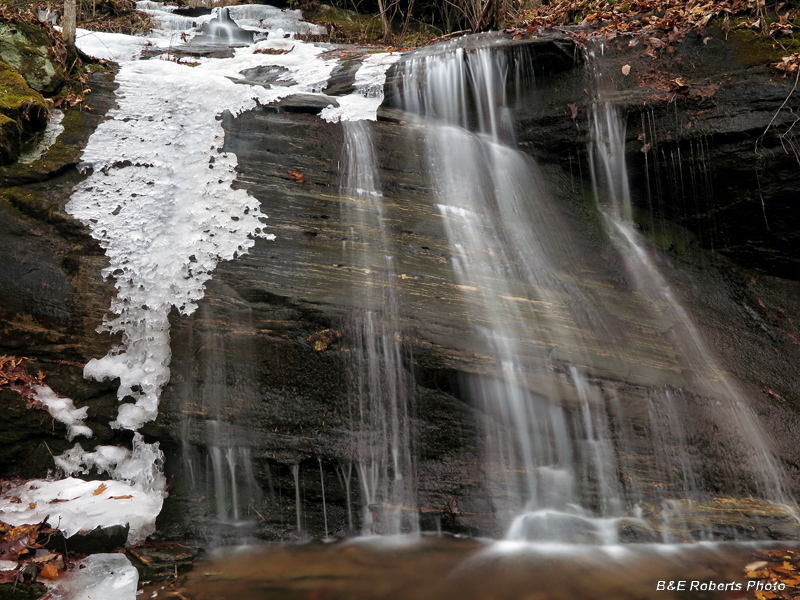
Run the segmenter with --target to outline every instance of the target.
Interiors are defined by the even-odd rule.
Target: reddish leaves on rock
[[[571,118],[574,122],[578,116],[578,109],[577,104],[573,103],[569,103],[568,106],[571,112]]]
[[[0,523],[0,557],[3,560],[18,560],[20,556],[29,553],[29,546],[35,545],[36,540],[43,525],[42,523],[34,525],[22,525],[14,527],[5,523]]]
[[[0,389],[6,388],[11,389],[19,393],[27,402],[28,408],[42,408],[34,397],[33,387],[42,383],[44,376],[40,370],[35,376],[28,373],[24,367],[25,358],[21,358],[6,356],[0,356]]]
[[[630,37],[629,47],[637,46],[640,39],[644,41],[645,54],[657,58],[662,52],[673,53],[675,44],[682,42],[689,31],[705,28],[715,18],[724,19],[723,28],[726,32],[732,28],[729,22],[731,17],[745,17],[736,27],[753,29],[769,36],[791,36],[800,25],[794,22],[800,15],[800,8],[785,8],[785,3],[779,3],[774,9],[777,20],[767,25],[768,17],[763,0],[636,0],[612,3],[606,0],[557,0],[534,8],[521,14],[518,27],[507,29],[514,39],[533,38],[543,30],[559,26],[582,24],[588,28],[572,31],[571,36],[576,43],[583,44],[592,38],[614,39],[621,35]],[[800,52],[783,58],[775,67],[787,73],[800,72]],[[704,38],[704,44],[714,38]],[[777,12],[784,9],[783,15]]]
[[[298,170],[292,169],[287,172],[292,180],[298,183],[304,183],[305,181],[304,173]]]

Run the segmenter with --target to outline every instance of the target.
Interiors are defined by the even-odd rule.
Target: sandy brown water
[[[184,580],[147,586],[143,598],[183,598],[194,600],[333,600],[399,599],[508,600],[647,599],[671,600],[756,598],[754,589],[749,590],[744,567],[759,559],[758,553],[767,545],[723,543],[671,545],[630,545],[609,547],[570,545],[526,545],[451,538],[398,539],[365,539],[330,543],[282,544],[234,549],[218,553],[217,557],[200,563]],[[710,582],[727,589],[709,591]]]

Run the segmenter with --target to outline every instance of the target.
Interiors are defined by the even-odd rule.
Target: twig
[[[763,160],[763,156],[758,147],[763,147],[763,140],[778,116],[791,98],[800,81],[800,70],[798,70],[793,87],[790,91],[781,105],[774,114],[763,132],[755,142],[755,152],[759,159]],[[770,230],[766,213],[765,203],[761,189],[760,180],[758,173],[758,168],[756,168],[756,176],[760,201],[767,231],[771,231]],[[784,145],[784,135],[790,131],[796,122],[783,134],[779,134],[778,137],[785,152],[788,154]],[[797,154],[795,151],[795,157],[797,160]]]

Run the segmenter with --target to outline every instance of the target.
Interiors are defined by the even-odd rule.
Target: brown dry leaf
[[[689,87],[683,78],[678,77],[670,81],[670,84],[673,90],[678,93],[686,93],[689,91]]]
[[[713,97],[720,86],[720,84],[712,84],[700,87],[696,87],[694,91],[699,97],[701,101],[709,100]]]
[[[107,488],[107,486],[103,483],[102,483],[93,491],[92,495],[95,496],[102,494]]]
[[[111,496],[107,499],[121,500],[124,499],[131,499],[132,497],[132,495],[123,495],[119,496]]]
[[[42,569],[40,573],[40,577],[47,579],[58,579],[58,569],[54,565],[50,564],[45,564]]]
[[[287,172],[292,180],[298,183],[304,183],[305,181],[304,173],[298,170],[292,169]]]
[[[51,553],[46,555],[32,559],[32,562],[37,564],[42,563],[48,563],[54,559],[59,557],[59,554]]]
[[[29,509],[33,510],[34,509],[36,508],[36,504],[35,502],[31,502],[30,504],[29,502]]]
[[[308,336],[307,341],[313,342],[315,351],[325,351],[335,340],[342,337],[342,332],[330,329],[326,329]]]

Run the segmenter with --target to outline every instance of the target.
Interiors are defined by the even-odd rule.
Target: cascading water
[[[737,497],[752,495],[781,505],[790,501],[781,470],[741,393],[714,361],[699,332],[658,269],[632,225],[632,210],[624,159],[624,132],[609,101],[595,102],[591,164],[596,193],[608,200],[599,207],[610,238],[632,276],[640,319],[672,348],[686,371],[679,377],[659,369],[642,370],[644,387],[630,391],[614,383],[614,374],[641,363],[628,350],[630,332],[612,333],[619,320],[582,278],[582,258],[571,242],[574,235],[545,191],[535,163],[514,148],[513,117],[506,94],[509,72],[527,71],[519,55],[494,48],[453,45],[452,49],[405,60],[395,91],[403,109],[422,126],[409,134],[422,138],[430,179],[451,251],[454,274],[470,308],[468,315],[481,351],[491,355],[496,366],[492,375],[470,376],[469,395],[487,412],[487,461],[505,474],[507,496],[494,498],[495,507],[516,517],[507,534],[512,540],[613,542],[633,526],[639,539],[674,539],[675,522],[711,538],[712,533],[682,513],[682,506],[711,497],[695,468],[698,452],[689,442],[696,433],[682,430],[681,424],[700,416],[726,432],[726,444],[737,446],[735,453],[715,454],[721,465],[750,464],[751,482],[728,482],[725,492]],[[634,431],[650,431],[651,454],[642,455],[640,435]],[[641,519],[645,507],[650,513],[649,522]]]
[[[351,315],[347,338],[352,345],[351,366],[350,418],[353,438],[353,457],[360,485],[363,507],[362,532],[398,533],[417,530],[415,480],[412,452],[410,413],[413,404],[414,382],[406,367],[407,357],[399,316],[399,302],[395,283],[397,276],[387,234],[387,224],[384,219],[378,169],[375,159],[370,123],[362,121],[343,121],[345,180],[342,187],[344,195],[346,239],[343,243],[345,255],[359,274],[357,290],[360,295],[356,303],[362,306]]]
[[[467,298],[473,329],[497,364],[496,377],[474,379],[470,393],[497,417],[508,438],[489,451],[500,458],[510,496],[506,511],[522,515],[511,528],[510,536],[537,540],[579,539],[588,533],[575,523],[586,523],[592,530],[591,513],[581,508],[581,496],[593,487],[600,516],[617,516],[620,508],[620,492],[614,484],[616,471],[597,389],[588,384],[586,372],[574,365],[563,371],[561,354],[579,357],[585,344],[579,330],[559,326],[576,319],[566,301],[572,287],[560,278],[554,263],[564,258],[565,240],[558,238],[558,218],[540,182],[535,166],[523,155],[506,144],[514,141],[510,111],[505,96],[509,66],[505,55],[484,47],[470,52],[458,47],[454,52],[407,61],[404,67],[401,90],[407,111],[418,115],[425,127],[425,146],[433,185],[451,250],[456,278]],[[468,104],[475,105],[477,134],[468,130]],[[564,387],[573,388],[573,409],[562,403]],[[602,527],[589,536],[608,538]],[[584,464],[587,470],[579,474],[574,464]],[[561,377],[553,378],[547,374],[562,369]],[[519,56],[514,70],[521,70]]]
[[[624,261],[634,288],[652,304],[654,310],[662,319],[687,373],[687,384],[711,400],[704,416],[714,421],[725,435],[741,440],[737,454],[727,458],[749,466],[751,481],[740,483],[739,493],[749,493],[774,503],[785,505],[792,503],[791,493],[784,486],[788,478],[776,459],[755,415],[735,381],[721,369],[690,315],[652,257],[650,246],[635,224],[625,162],[625,129],[619,114],[607,96],[609,89],[600,59],[603,47],[587,55],[594,82],[595,94],[592,115],[592,138],[589,150],[592,178],[598,205],[607,234]],[[664,392],[663,403],[672,403],[669,392]]]

